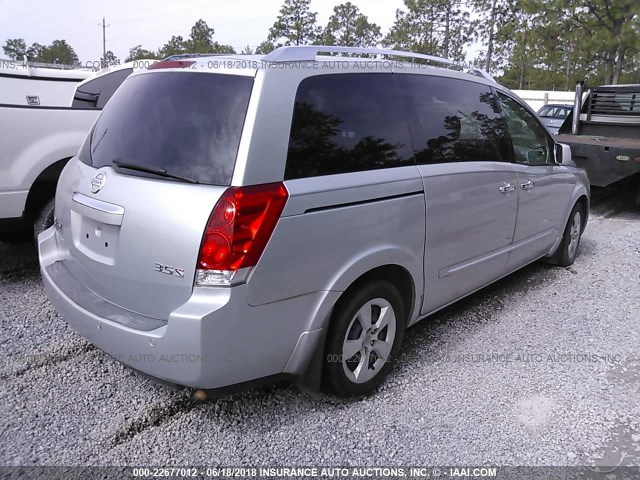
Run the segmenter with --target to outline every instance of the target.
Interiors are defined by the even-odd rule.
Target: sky
[[[123,61],[132,47],[139,44],[150,50],[156,50],[163,45],[175,34],[187,38],[194,23],[202,17],[215,31],[214,41],[233,46],[238,52],[248,44],[253,49],[265,39],[281,8],[283,0],[74,0],[0,0],[0,46],[11,38],[24,38],[28,46],[35,42],[46,45],[57,39],[65,39],[75,50],[83,64],[100,60],[102,53],[102,18],[106,18],[106,48]],[[393,25],[396,8],[402,8],[403,0],[351,0],[371,21],[380,25],[384,34]],[[310,8],[318,13],[319,25],[326,25],[334,6],[346,0],[312,0]]]

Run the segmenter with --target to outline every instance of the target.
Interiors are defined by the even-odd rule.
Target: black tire
[[[39,212],[34,223],[33,234],[36,245],[38,240],[38,235],[53,225],[55,216],[55,199],[50,199]]]
[[[402,296],[396,286],[384,280],[375,280],[357,288],[339,301],[334,310],[326,342],[323,373],[323,391],[341,397],[356,397],[369,394],[380,386],[394,366],[401,344],[407,318]],[[348,358],[344,358],[352,348],[359,347],[361,343],[362,348]],[[371,316],[370,329],[365,327],[367,311]],[[387,321],[387,325],[376,330],[376,323],[380,328]]]
[[[585,215],[584,209],[580,203],[575,205],[570,214],[569,219],[563,233],[563,238],[557,250],[549,259],[549,263],[565,267],[572,265],[577,257],[582,233],[584,229]]]

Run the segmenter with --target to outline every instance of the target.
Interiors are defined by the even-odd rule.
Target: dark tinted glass
[[[154,169],[165,170],[170,174],[188,178],[203,183],[218,185],[230,185],[242,130],[254,79],[242,76],[188,72],[156,72],[140,74],[127,79],[105,108],[98,120],[92,136],[90,151],[93,165],[97,167],[112,165],[113,160]],[[138,175],[137,171],[121,169],[123,173]]]
[[[414,164],[410,144],[410,139],[406,119],[392,74],[335,74],[308,78],[301,83],[296,96],[285,175],[287,179],[360,171]]]
[[[111,97],[127,77],[133,72],[132,68],[112,72],[87,82],[76,89],[73,102],[71,107],[78,108],[103,108]]]
[[[533,165],[543,165],[551,162],[551,158],[550,154],[551,150],[549,140],[545,129],[536,117],[529,112],[525,107],[513,99],[499,92],[499,96],[504,113],[507,120],[509,130],[513,145],[514,158],[515,162]]]
[[[468,161],[510,161],[510,148],[506,132],[506,126],[501,116],[497,102],[489,87],[469,81],[434,76],[400,74],[396,76],[407,112],[417,164],[426,164]]]

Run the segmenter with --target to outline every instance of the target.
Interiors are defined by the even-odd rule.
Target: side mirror
[[[570,146],[565,144],[560,143],[556,143],[554,150],[554,157],[555,163],[559,165],[572,166],[576,166],[575,162],[572,159],[572,155]]]

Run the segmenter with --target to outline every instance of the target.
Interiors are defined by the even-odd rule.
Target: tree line
[[[285,0],[264,41],[253,50],[249,45],[240,51],[244,54],[265,54],[280,46],[314,44],[369,47],[379,46],[447,57],[461,62],[465,60],[497,76],[501,83],[511,88],[571,90],[576,80],[584,79],[590,84],[640,83],[640,0],[404,0],[404,7],[396,11],[395,20],[389,31],[385,33],[351,2],[336,5],[325,27],[319,24],[310,0]],[[172,55],[188,53],[236,53],[234,48],[214,40],[215,30],[200,18],[192,27],[188,38],[173,36],[157,50],[149,50],[138,44],[131,48],[125,61],[149,58],[165,58]],[[27,58],[31,61],[73,64],[79,60],[75,52],[64,40],[56,40],[49,47],[34,43],[29,48],[23,39],[9,39],[2,49],[11,58]],[[103,60],[105,65],[117,64],[120,60],[109,50]],[[467,56],[468,48],[483,45],[476,57]]]

